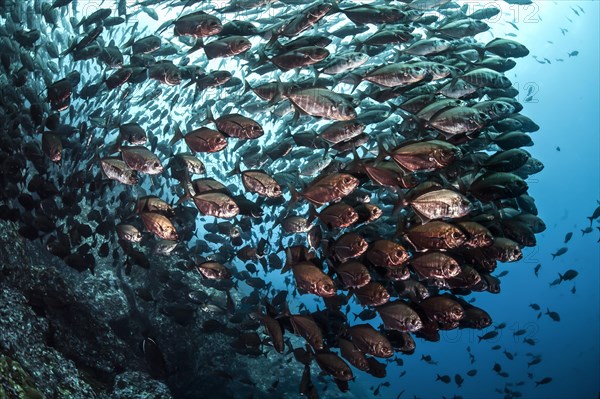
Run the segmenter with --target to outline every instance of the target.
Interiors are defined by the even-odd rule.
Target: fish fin
[[[192,197],[188,187],[184,187],[184,190],[187,192],[182,196],[181,196],[177,202],[174,204],[179,205],[186,201]]]
[[[378,147],[378,154],[374,162],[374,165],[376,165],[384,160],[386,156],[390,156],[389,152],[388,151],[384,146],[384,145],[380,136],[377,136],[376,139]]]
[[[262,38],[266,40],[268,37],[268,41],[265,45],[266,48],[273,47],[273,46],[279,49],[283,46],[278,42],[279,35],[278,35],[273,31],[275,30],[268,30],[268,29],[264,31],[263,32]]]
[[[316,84],[321,73],[314,65],[313,65],[309,67],[309,70],[313,72],[314,76],[313,85],[317,85]]]
[[[270,59],[266,54],[263,49],[258,49],[257,52],[259,57],[257,61],[253,64],[252,69],[253,70],[271,61]]]
[[[288,248],[285,249],[286,258],[285,263],[281,270],[281,274],[284,274],[291,270],[292,260],[291,250]]]
[[[186,84],[182,87],[185,88],[186,88],[194,84],[196,84],[197,87],[198,85],[198,80],[194,75],[187,84],[186,82]]]
[[[355,73],[351,72],[344,76],[344,80],[349,79],[352,85],[352,87],[350,93],[353,93],[363,80],[363,77]]]
[[[238,159],[233,169],[225,175],[229,177],[237,175],[242,173],[241,168],[240,170],[241,159]]]
[[[295,187],[288,183],[288,187],[290,191],[291,197],[290,201],[289,201],[285,211],[284,214],[285,215],[289,214],[289,212],[292,208],[299,200],[301,196],[301,194],[296,191]]]
[[[309,218],[307,219],[307,223],[309,224],[313,224],[311,223],[318,218],[319,214],[314,206],[315,205],[310,204],[309,207]]]
[[[247,80],[248,79],[244,79],[244,90],[242,94],[243,95],[250,91],[253,91],[253,89],[250,84]]]
[[[201,48],[205,47],[204,46],[204,43],[202,39],[203,38],[198,38],[196,42],[193,47],[190,48],[190,50],[188,50],[187,54],[189,54],[193,53]],[[207,58],[211,59],[209,58],[207,54]]]
[[[430,221],[431,219],[427,217],[426,216],[415,209],[413,209],[414,212],[418,219],[420,220],[421,224],[424,224]]]
[[[184,138],[183,134],[177,122],[175,122],[175,132],[172,139],[169,141],[168,146],[171,147],[182,139]]]
[[[167,21],[161,25],[155,33],[158,35],[159,35],[162,33],[170,26],[176,21],[172,19],[168,21]]]
[[[205,119],[203,120],[198,124],[203,125],[216,121],[215,120],[212,111],[209,105],[205,108],[207,109]]]
[[[120,138],[120,134],[112,145],[107,148],[108,154],[113,154],[121,151],[121,147],[122,147]]]

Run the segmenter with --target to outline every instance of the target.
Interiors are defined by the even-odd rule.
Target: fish
[[[576,270],[570,269],[561,274],[559,272],[559,276],[560,282],[572,280],[577,277],[579,273]]]
[[[498,332],[494,330],[495,331],[490,331],[481,336],[478,336],[479,342],[480,342],[483,340],[490,340],[498,336],[499,334]]]
[[[319,296],[328,297],[335,295],[335,287],[333,282],[330,277],[325,274],[318,268],[314,265],[307,262],[294,264],[291,268],[293,272],[295,281],[299,290],[314,294]]]
[[[535,382],[536,383],[536,387],[540,385],[548,384],[548,383],[552,382],[553,379],[550,377],[545,377],[540,380]]]
[[[558,313],[553,311],[550,311],[548,308],[547,311],[545,314],[547,315],[553,320],[557,322],[561,321],[560,320],[560,317]]]
[[[315,205],[320,206],[330,202],[341,200],[343,198],[352,193],[359,183],[358,179],[349,174],[341,173],[337,173],[335,174],[327,175],[316,179],[312,184],[308,186],[306,190],[300,194],[292,192],[292,201],[297,201],[296,198],[301,197],[309,201]]]
[[[391,296],[382,284],[372,281],[371,281],[366,284],[360,287],[355,289],[353,292],[362,306],[380,306],[388,302]]]
[[[212,262],[208,261],[210,262],[205,262],[195,265],[196,270],[207,279],[227,279],[231,277],[231,272],[223,265],[217,262]]]
[[[557,257],[564,255],[568,250],[568,248],[566,247],[560,247],[555,253],[551,254],[553,259],[553,260]]]
[[[387,302],[385,305],[377,308],[378,313],[382,319],[386,328],[399,331],[405,331],[412,332],[417,331],[423,328],[423,323],[419,315],[402,300]]]
[[[171,221],[166,217],[158,213],[150,212],[141,212],[140,216],[144,225],[146,229],[157,235],[159,237],[166,240],[177,240],[179,237],[175,228]]]
[[[303,315],[299,314],[297,315],[291,315],[289,316],[294,332],[298,335],[304,338],[311,346],[314,350],[319,351],[324,349],[323,342],[323,338],[321,330],[310,315]]]

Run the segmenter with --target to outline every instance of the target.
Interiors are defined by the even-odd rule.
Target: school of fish
[[[367,3],[293,0],[236,0],[222,3],[191,0],[105,1],[84,16],[75,0],[36,0],[0,6],[2,53],[0,159],[2,166],[0,217],[17,223],[22,238],[42,241],[49,252],[82,273],[93,273],[99,261],[126,269],[151,266],[153,256],[169,256],[175,261],[185,260],[189,273],[199,273],[207,286],[226,292],[229,317],[259,322],[261,338],[281,354],[293,352],[304,371],[299,392],[311,398],[319,397],[310,376],[313,362],[345,392],[359,372],[385,378],[385,359],[415,352],[415,337],[438,342],[441,331],[459,328],[484,329],[492,324],[492,317],[468,298],[474,292],[500,293],[500,280],[493,274],[499,264],[521,260],[523,247],[532,247],[545,226],[528,191],[527,178],[544,168],[524,147],[532,146],[539,126],[524,114],[511,81],[504,74],[530,51],[515,40],[498,37],[484,44],[474,37],[491,29],[486,21],[501,12],[495,5],[472,11],[449,0],[376,1]],[[234,305],[231,293],[257,299]],[[215,329],[236,326],[225,318]],[[276,289],[276,278],[284,281],[287,291]],[[156,347],[156,341],[145,339],[144,348]],[[350,308],[362,308],[351,321]],[[317,310],[306,305],[317,297]],[[190,302],[200,293],[190,292]]]

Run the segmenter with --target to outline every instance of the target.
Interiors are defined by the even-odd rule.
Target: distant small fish
[[[570,57],[574,57],[579,55],[579,51],[575,50],[576,51],[569,52],[568,55]]]
[[[576,270],[570,269],[561,274],[559,272],[559,276],[560,282],[572,280],[578,276],[578,272]]]
[[[464,382],[464,378],[459,374],[456,374],[454,379],[456,384],[459,388],[461,387],[463,382]]]
[[[542,385],[550,383],[553,379],[550,377],[546,377],[539,381],[536,381],[536,387],[540,385]]]
[[[540,356],[536,356],[529,362],[528,363],[528,367],[538,364],[542,361],[542,358]]]
[[[556,253],[551,254],[553,258],[553,260],[557,257],[562,255],[566,253],[568,250],[568,248],[566,247],[562,247],[555,252]]]
[[[565,237],[564,242],[565,244],[569,242],[573,235],[573,233],[572,232],[568,232]]]
[[[598,206],[594,211],[591,216],[590,216],[586,218],[590,220],[590,226],[591,226],[594,220],[599,218],[600,216],[600,206]],[[597,228],[600,230],[600,227]]]
[[[547,311],[545,314],[547,315],[553,320],[557,322],[561,321],[560,320],[560,317],[558,313],[553,311],[550,311],[548,308]]]
[[[479,342],[480,342],[483,340],[489,340],[494,338],[498,336],[498,331],[494,331],[496,330],[485,333],[483,336],[478,336]]]
[[[549,284],[552,288],[552,286],[556,286],[556,285],[560,284],[561,281],[560,278],[558,278],[554,280]]]

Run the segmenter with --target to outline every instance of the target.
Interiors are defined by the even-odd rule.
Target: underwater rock
[[[225,294],[198,284],[199,274],[183,274],[159,258],[152,259],[150,269],[135,268],[124,278],[122,270],[100,260],[94,274],[77,272],[58,258],[48,256],[40,242],[25,240],[18,236],[16,224],[0,221],[0,323],[0,354],[11,356],[31,376],[32,386],[46,397],[67,398],[193,398],[206,397],[206,392],[211,392],[211,397],[238,397],[251,387],[255,397],[267,397],[274,381],[282,381],[277,388],[278,393],[296,394],[302,372],[277,354],[251,357],[237,355],[232,345],[235,337],[224,334],[198,334],[206,320],[227,316],[213,314],[213,308],[189,301],[188,293],[198,290],[206,291],[206,299],[221,297],[225,303]],[[141,345],[149,336],[154,341],[164,360],[164,370],[156,370],[156,358],[145,354]],[[192,317],[183,324],[176,322],[188,312],[192,308]]]

